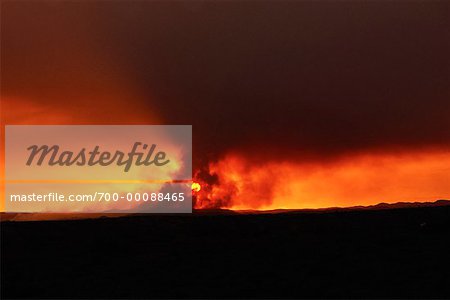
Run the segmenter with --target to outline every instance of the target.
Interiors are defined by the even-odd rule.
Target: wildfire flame
[[[202,170],[197,171],[194,177],[196,182],[192,185],[194,193],[193,198],[195,209],[218,209],[247,210],[252,209],[263,210],[278,209],[319,208],[340,206],[345,207],[361,205],[372,205],[382,202],[392,203],[397,202],[424,202],[450,198],[450,191],[448,184],[450,177],[449,169],[443,166],[450,166],[450,153],[443,151],[387,153],[365,153],[342,158],[327,162],[287,162],[279,163],[271,161],[260,164],[254,164],[243,155],[230,155],[211,163]]]

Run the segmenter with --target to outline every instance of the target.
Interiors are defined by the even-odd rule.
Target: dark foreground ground
[[[348,212],[229,215],[142,216],[88,220],[33,222],[1,222],[1,258],[2,268],[1,285],[3,298],[219,298],[247,297],[270,298],[384,298],[450,298],[450,207],[438,207]]]

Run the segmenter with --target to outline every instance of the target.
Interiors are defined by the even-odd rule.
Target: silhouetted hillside
[[[429,207],[335,211],[316,213],[231,214],[155,215],[59,221],[7,222],[1,223],[2,247],[1,298],[249,298],[450,298],[450,264],[446,258],[450,250],[450,206],[433,205]]]

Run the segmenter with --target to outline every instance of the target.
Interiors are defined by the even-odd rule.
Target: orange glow
[[[392,203],[404,201],[409,202],[425,202],[450,198],[450,152],[446,151],[417,152],[388,154],[361,154],[328,162],[276,162],[270,161],[259,165],[252,164],[242,155],[230,155],[219,161],[209,164],[209,174],[217,176],[217,182],[210,183],[201,180],[200,176],[196,173],[196,180],[201,182],[203,189],[195,197],[195,209],[226,208],[236,210],[256,209],[260,210],[338,207],[346,207],[377,204],[381,202]]]
[[[160,123],[159,118],[147,110],[143,108],[141,97],[137,96],[133,90],[126,86],[115,85],[108,93],[100,94],[96,95],[96,101],[90,101],[91,105],[86,104],[87,100],[81,101],[83,99],[69,93],[54,99],[45,99],[49,101],[42,101],[38,97],[31,99],[21,97],[5,95],[2,90],[2,95],[0,103],[1,126],[0,157],[0,212],[5,211],[5,202],[4,195],[5,191],[4,172],[4,139],[5,125],[47,125],[70,124],[74,125],[79,124],[111,124],[112,120],[117,124],[137,124]],[[103,111],[103,107],[108,107],[107,103],[115,103],[115,105],[111,105],[108,111]],[[52,105],[50,100],[54,100],[55,105]],[[131,90],[130,95],[126,92]],[[88,110],[84,109],[88,106]]]

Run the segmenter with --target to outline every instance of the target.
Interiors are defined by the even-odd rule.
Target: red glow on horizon
[[[252,165],[244,156],[231,155],[209,165],[209,175],[217,177],[216,182],[207,182],[197,173],[195,178],[202,186],[202,190],[195,195],[194,207],[198,209],[215,209],[220,208],[236,210],[250,210],[294,209],[361,206],[373,205],[382,202],[390,203],[401,202],[429,202],[450,197],[450,171],[444,167],[450,165],[450,153],[443,151],[431,151],[429,152],[395,154],[364,154],[348,157],[331,162],[288,162],[280,163],[270,162],[260,165]]]

